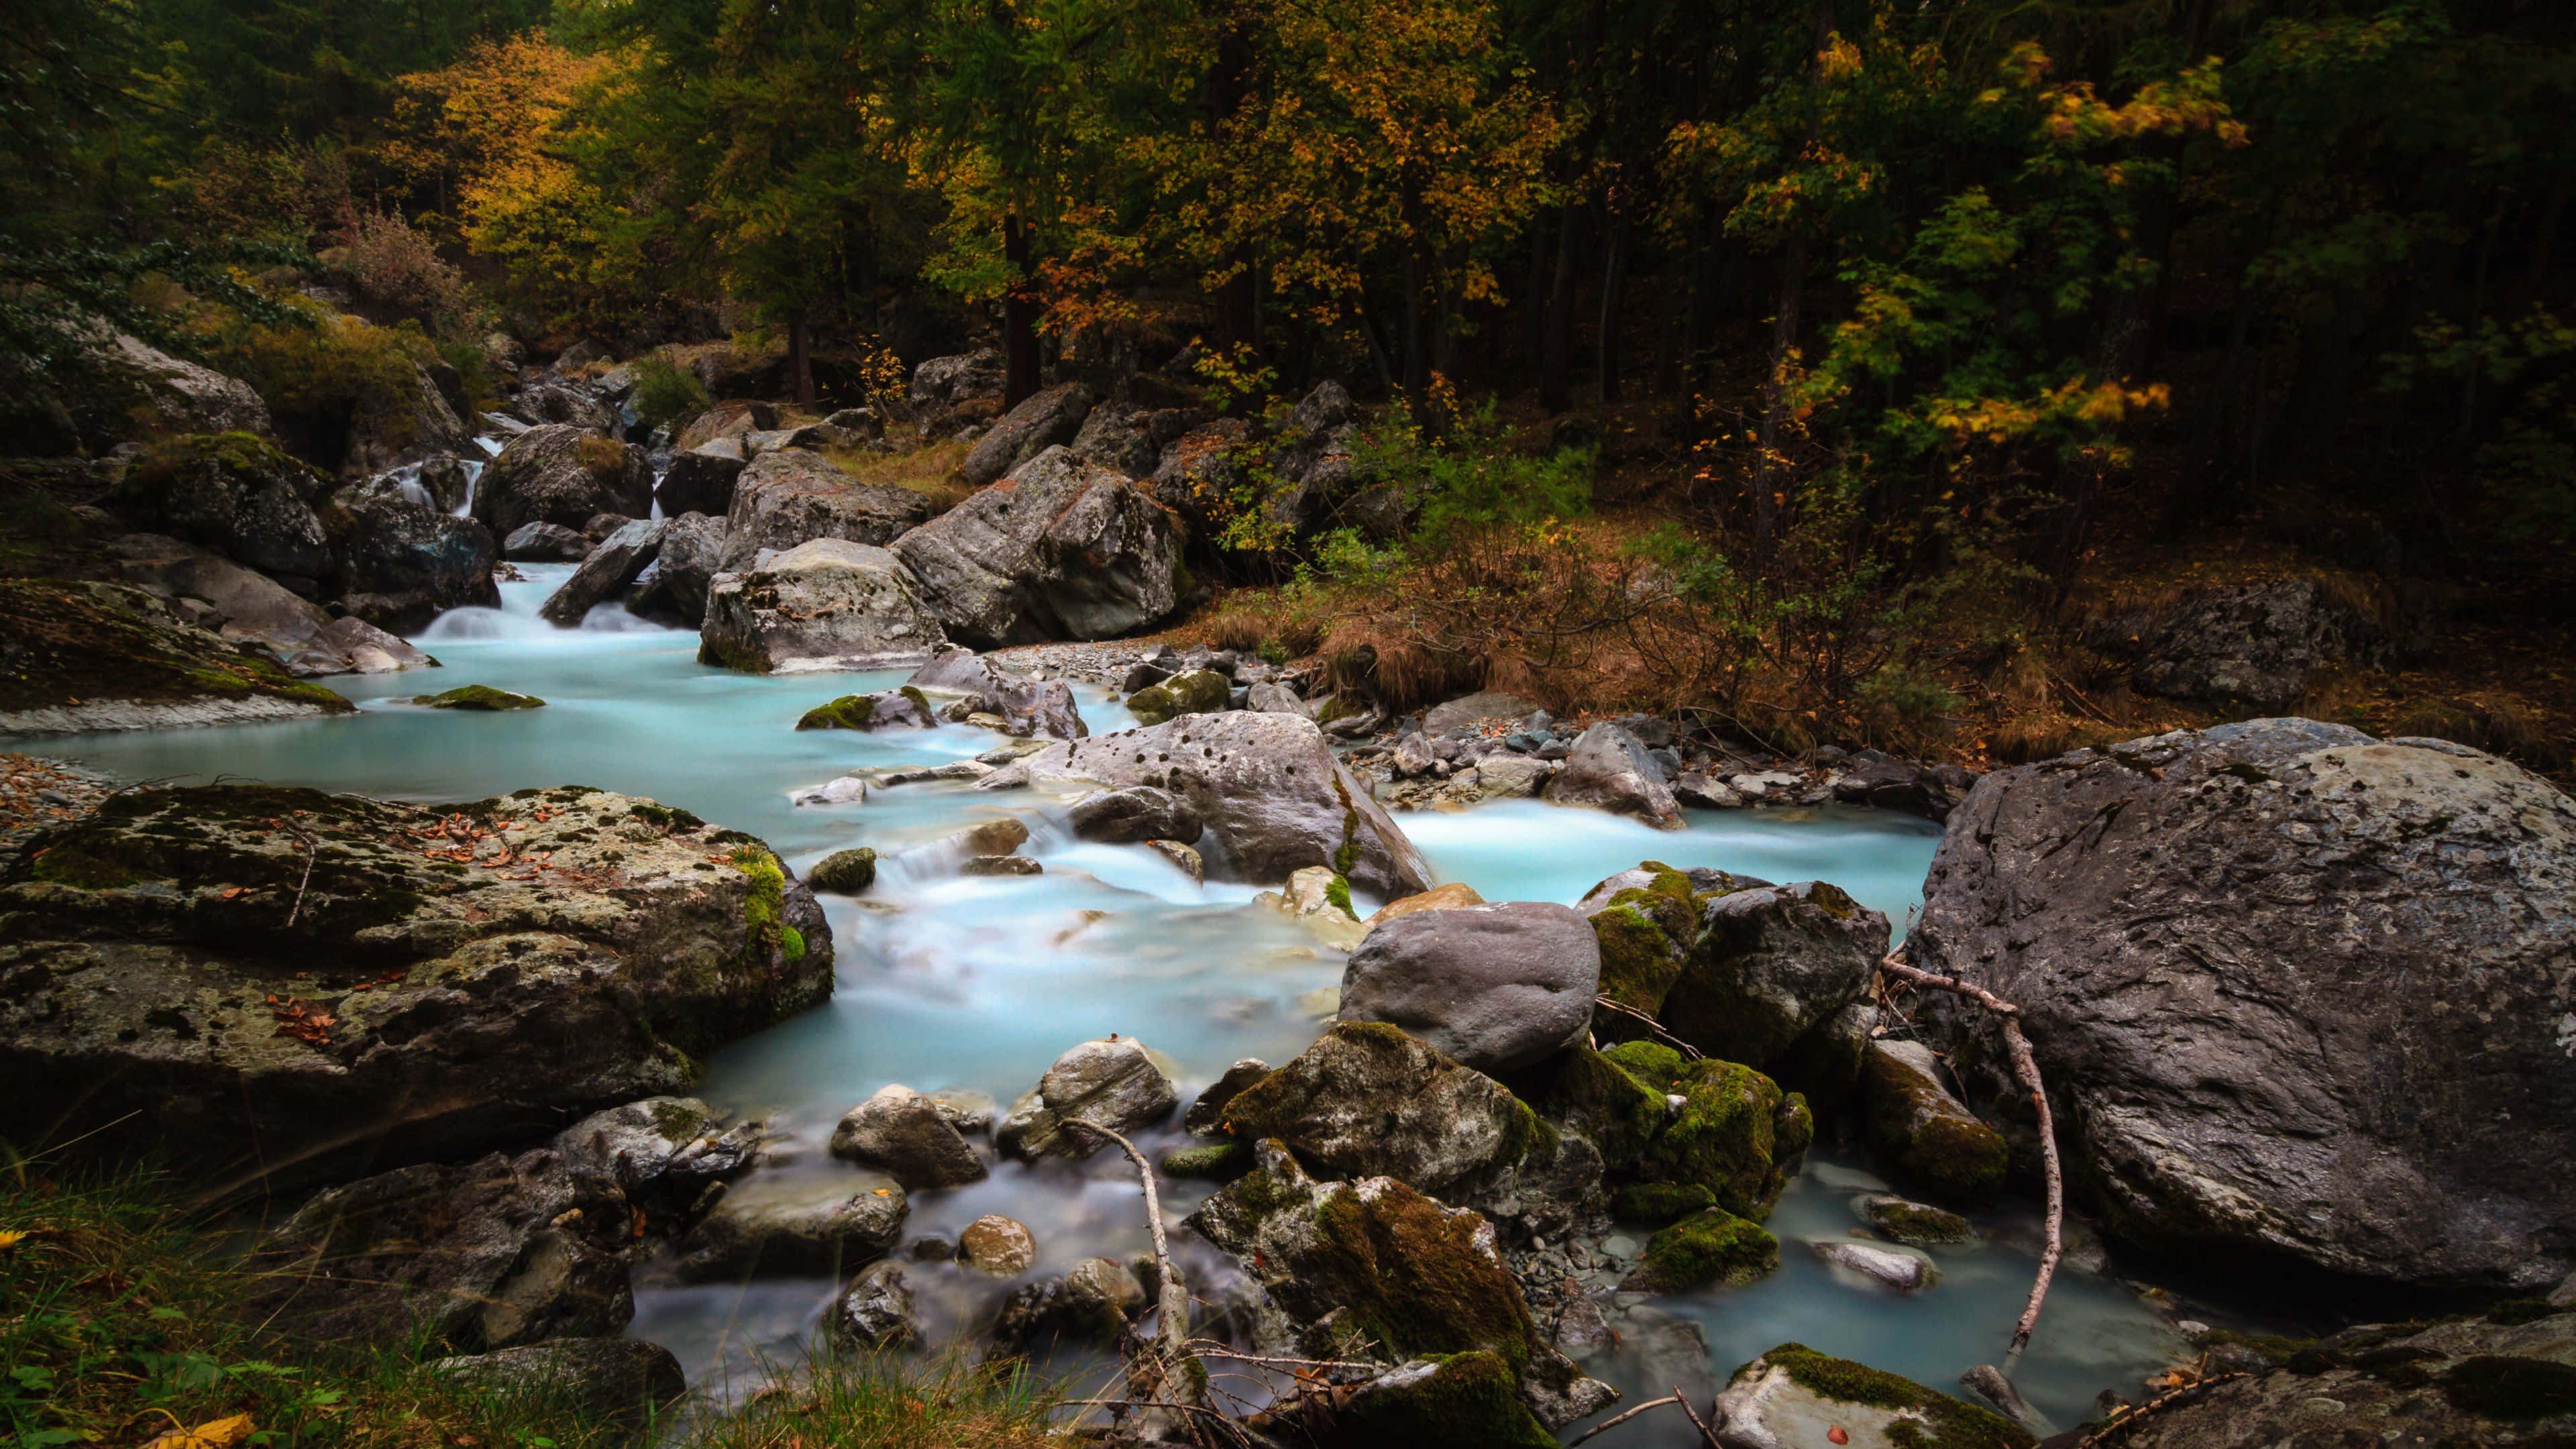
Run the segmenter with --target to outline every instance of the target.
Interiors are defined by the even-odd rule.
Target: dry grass
[[[959,478],[959,469],[971,445],[947,439],[904,452],[887,452],[865,447],[825,449],[823,455],[837,467],[862,483],[903,487],[924,494],[943,510],[964,501],[976,491]]]
[[[1049,1421],[1065,1395],[1012,1360],[977,1365],[958,1353],[924,1361],[819,1354],[755,1395],[738,1413],[702,1416],[679,1440],[680,1449],[992,1449],[1037,1449],[1058,1441],[1048,1437]]]

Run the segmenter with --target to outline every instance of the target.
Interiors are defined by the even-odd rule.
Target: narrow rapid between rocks
[[[794,795],[852,771],[949,763],[993,748],[996,736],[964,725],[880,734],[793,729],[802,712],[842,694],[893,687],[906,671],[761,677],[699,666],[696,634],[659,628],[605,605],[582,629],[554,629],[534,612],[572,565],[521,565],[498,610],[453,610],[414,638],[444,669],[329,681],[362,708],[358,719],[69,737],[49,747],[132,780],[247,778],[423,801],[456,801],[569,782],[646,796],[764,838],[800,873],[832,850],[867,844],[882,860],[872,891],[823,897],[838,951],[838,985],[829,1004],[714,1053],[698,1091],[719,1109],[766,1120],[783,1145],[738,1192],[812,1193],[857,1172],[824,1151],[837,1118],[884,1085],[984,1094],[1006,1108],[1069,1046],[1117,1032],[1163,1055],[1185,1103],[1239,1057],[1285,1062],[1313,1041],[1331,1015],[1345,952],[1235,883],[1198,884],[1146,847],[1082,844],[1063,830],[1064,792],[978,792],[959,780],[877,787],[863,803],[798,805]],[[1979,1217],[1979,1242],[1930,1249],[1941,1278],[1931,1290],[1903,1297],[1825,1264],[1805,1244],[1848,1238],[1861,1223],[1854,1199],[1886,1187],[1855,1154],[1819,1144],[1769,1220],[1782,1242],[1781,1269],[1751,1287],[1657,1298],[1617,1348],[1585,1364],[1637,1403],[1679,1389],[1704,1397],[1745,1359],[1790,1339],[1940,1386],[2001,1357],[2037,1258],[2038,1215],[2027,1207]],[[1488,899],[1574,902],[1597,881],[1646,859],[1785,880],[1828,879],[1900,924],[1916,904],[1938,828],[1900,814],[1852,809],[1692,812],[1687,829],[1666,833],[1608,814],[1523,801],[1399,818],[1444,881],[1466,882]],[[2063,1426],[2082,1420],[2099,1389],[2128,1387],[2187,1351],[2166,1304],[2107,1276],[2099,1250],[2078,1241],[2015,1380],[2036,1409]],[[1134,1170],[1114,1151],[1084,1162],[1000,1163],[983,1182],[913,1195],[907,1238],[955,1237],[978,1216],[999,1212],[1030,1226],[1038,1247],[1033,1276],[1149,1246]],[[838,1285],[825,1278],[691,1284],[648,1268],[630,1334],[667,1345],[714,1398],[740,1397],[811,1339]],[[923,1262],[914,1274],[933,1343],[985,1322],[1016,1281]],[[1026,824],[1041,876],[970,877],[934,843],[968,825],[1006,815]],[[541,696],[544,709],[467,715],[412,705],[413,694],[465,683]],[[1230,1275],[1224,1257],[1184,1232],[1174,1245],[1202,1297],[1219,1298]],[[1611,1445],[1694,1443],[1688,1423],[1667,1414],[1642,1418],[1603,1437]],[[1135,723],[1096,688],[1076,686],[1082,713],[1096,735]],[[1207,1184],[1172,1180],[1162,1190],[1174,1221],[1206,1196]],[[1177,1122],[1138,1143],[1152,1156],[1184,1143]],[[1613,1280],[1576,1253],[1574,1277]],[[1638,1231],[1605,1245],[1633,1258]]]

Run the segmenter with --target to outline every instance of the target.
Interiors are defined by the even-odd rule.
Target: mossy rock
[[[504,712],[543,708],[547,702],[535,696],[515,693],[481,685],[466,685],[435,694],[414,696],[412,703],[430,708],[479,712]]]
[[[1889,941],[1887,918],[1858,905],[1846,892],[1818,880],[1739,890],[1711,897],[1699,916],[1689,953],[1654,1013],[1665,1030],[1708,1054],[1770,1070],[1801,1038],[1864,994]]]
[[[1700,1210],[1658,1231],[1645,1248],[1639,1266],[1620,1284],[1624,1290],[1663,1293],[1687,1292],[1715,1285],[1743,1286],[1776,1271],[1779,1265],[1777,1238],[1756,1224],[1713,1207]]]
[[[795,728],[800,731],[826,729],[865,730],[869,728],[875,711],[875,697],[868,695],[845,695],[807,711],[799,720]]]
[[[1613,1195],[1612,1212],[1621,1221],[1658,1226],[1668,1225],[1691,1214],[1715,1207],[1715,1195],[1705,1185],[1659,1182],[1625,1184]]]
[[[111,717],[119,704],[155,707],[220,702],[234,719],[353,712],[355,705],[327,687],[292,678],[267,652],[235,646],[217,635],[180,623],[156,597],[126,585],[53,579],[0,579],[0,713],[66,711],[56,728],[124,728],[156,721]]]
[[[1777,1442],[1803,1443],[1798,1429],[1811,1423],[1830,1423],[1842,1428],[1853,1449],[2034,1449],[2035,1435],[2013,1421],[1895,1374],[1824,1354],[1794,1342],[1772,1349],[1739,1369],[1719,1399],[1717,1411],[1747,1439],[1767,1433]]]
[[[935,728],[938,721],[926,696],[916,687],[907,685],[894,690],[864,695],[844,695],[806,712],[795,727],[799,730],[835,729],[865,731],[893,728]]]
[[[1384,1446],[1404,1446],[1408,1449],[1552,1449],[1560,1442],[1538,1422],[1520,1396],[1514,1369],[1502,1357],[1489,1351],[1433,1356],[1411,1362],[1372,1383],[1345,1406],[1315,1442],[1327,1449],[1380,1449]]]
[[[1992,1204],[2004,1185],[2010,1163],[2009,1145],[1996,1129],[1977,1119],[1942,1086],[1932,1054],[1918,1043],[1881,1041],[1872,1043],[1864,1068],[1864,1130],[1869,1148],[1887,1169],[1936,1201],[1977,1209]]]
[[[1545,1121],[1586,1138],[1599,1151],[1606,1169],[1615,1173],[1631,1170],[1668,1115],[1663,1093],[1641,1081],[1609,1057],[1580,1045],[1561,1052],[1535,1067],[1503,1077],[1506,1084]]]
[[[1227,678],[1213,670],[1188,670],[1134,693],[1127,701],[1128,708],[1143,725],[1157,725],[1182,715],[1222,712],[1229,704],[1231,685]]]
[[[1658,1015],[1683,970],[1697,930],[1698,909],[1686,875],[1667,869],[1655,872],[1651,887],[1624,889],[1590,918],[1603,958],[1599,991],[1608,999],[1651,1018]],[[1644,1031],[1642,1025],[1609,1012],[1599,1019],[1599,1028],[1614,1035],[1631,1035]]]
[[[1968,1220],[1959,1214],[1892,1195],[1875,1195],[1862,1199],[1858,1206],[1864,1219],[1883,1236],[1895,1242],[1920,1245],[1972,1242],[1975,1234]]]
[[[1801,1097],[1784,1093],[1769,1077],[1739,1064],[1704,1059],[1687,1064],[1676,1076],[1670,1090],[1686,1099],[1681,1111],[1658,1134],[1643,1154],[1639,1174],[1650,1180],[1706,1186],[1719,1208],[1758,1221],[1768,1217],[1789,1170],[1810,1143],[1813,1122]]]
[[[1172,1178],[1231,1181],[1250,1169],[1254,1161],[1254,1154],[1248,1145],[1236,1141],[1177,1149],[1166,1153],[1161,1160],[1162,1171]]]
[[[871,888],[876,873],[877,853],[871,846],[835,851],[809,869],[804,879],[812,890],[854,896]]]
[[[1688,1062],[1681,1053],[1670,1046],[1648,1040],[1634,1040],[1613,1045],[1603,1053],[1604,1057],[1650,1088],[1662,1092],[1671,1092]]]

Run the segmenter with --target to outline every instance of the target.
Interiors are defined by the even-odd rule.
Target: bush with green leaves
[[[696,417],[711,405],[707,391],[696,375],[659,353],[642,358],[636,365],[637,380],[632,400],[638,421],[649,428],[676,426]]]

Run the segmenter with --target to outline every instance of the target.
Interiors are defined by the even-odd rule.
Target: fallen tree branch
[[[2114,1420],[2081,1441],[2077,1449],[2093,1449],[2127,1433],[2147,1418],[2190,1401],[2217,1385],[2251,1376],[2243,1372],[2233,1372],[2202,1380],[2167,1393]]]
[[[1704,1055],[1701,1051],[1667,1031],[1651,1016],[1612,1000],[1606,996],[1595,994],[1595,1009],[1605,1009],[1639,1022],[1666,1044],[1674,1047],[1688,1060],[1701,1060]]]
[[[1683,1400],[1676,1396],[1668,1396],[1638,1405],[1588,1430],[1568,1443],[1567,1449],[1573,1449],[1592,1438],[1653,1409],[1668,1405],[1683,1404]]]
[[[2035,1058],[2021,1026],[2021,1008],[1982,988],[1954,977],[1921,970],[1908,963],[1902,946],[1884,956],[1879,970],[1918,988],[1938,989],[1973,1000],[1997,1018],[2016,1079],[2029,1094],[2034,1107],[2045,1178],[2046,1208],[2044,1247],[2033,1286],[2012,1340],[2008,1362],[2017,1357],[2029,1343],[2062,1252],[2063,1180],[2050,1106]]]
[[[1110,1129],[1078,1119],[1069,1119],[1070,1125],[1104,1138],[1118,1146],[1137,1169],[1142,1187],[1157,1272],[1157,1321],[1152,1363],[1133,1367],[1130,1388],[1147,1396],[1152,1405],[1204,1411],[1206,1372],[1190,1346],[1187,1323],[1190,1298],[1187,1287],[1172,1263],[1154,1172],[1148,1158],[1126,1137]],[[1178,1378],[1183,1397],[1171,1398],[1164,1393]]]
[[[1725,1449],[1709,1426],[1689,1403],[1687,1399],[1676,1386],[1672,1395],[1689,1417],[1711,1449]]]

